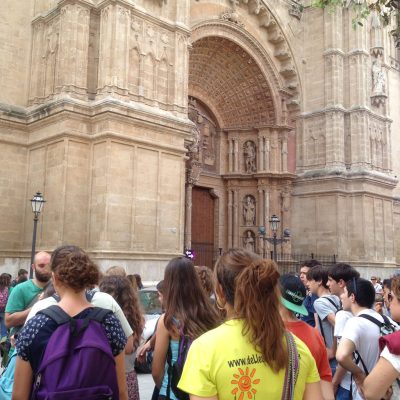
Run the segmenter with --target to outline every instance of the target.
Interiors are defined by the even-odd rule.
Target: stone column
[[[270,215],[270,192],[268,188],[265,188],[264,191],[264,214],[263,225],[267,227],[268,228],[269,221]]]
[[[264,163],[263,153],[264,151],[264,141],[263,137],[258,137],[258,153],[257,164],[258,172],[263,171],[265,170]]]
[[[228,139],[228,172],[233,172],[234,164],[233,165],[234,156],[233,152],[234,152],[233,148],[233,144],[232,139]]]
[[[234,193],[234,204],[233,209],[234,213],[233,218],[233,247],[237,247],[238,246],[239,232],[239,214],[240,210],[239,195],[239,190],[235,188]]]
[[[191,238],[192,216],[192,193],[193,185],[189,183],[186,185],[185,196],[185,223],[184,242],[184,246],[187,250],[191,248]]]
[[[239,142],[238,138],[235,138],[233,139],[234,143],[234,172],[239,172]]]
[[[84,5],[84,3],[78,4],[67,4],[61,8],[60,19],[60,37],[64,40],[60,40],[59,70],[57,86],[58,90],[66,89],[70,92],[77,92],[81,94],[86,94],[87,88],[87,73],[88,63],[89,41],[90,8]]]
[[[265,138],[264,157],[264,171],[268,171],[268,173],[271,169],[270,160],[270,141],[266,138]]]
[[[234,247],[233,246],[233,209],[234,211],[233,202],[233,194],[232,190],[228,190],[228,248]]]
[[[257,209],[258,213],[258,226],[264,226],[264,209],[263,205],[264,201],[264,192],[263,188],[259,188],[258,191],[258,205]],[[263,255],[264,253],[264,242],[263,238],[260,234],[259,237],[259,254]]]
[[[286,134],[282,139],[282,144],[281,163],[281,171],[283,172],[287,172],[288,170],[288,139]]]

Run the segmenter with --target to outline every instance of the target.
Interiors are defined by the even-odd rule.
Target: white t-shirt
[[[112,296],[107,293],[96,291],[93,297],[91,302],[93,306],[107,309],[111,310],[114,314],[119,320],[122,326],[124,332],[127,337],[131,336],[134,333],[128,322],[121,308]],[[57,300],[52,297],[48,297],[35,303],[32,307],[25,322],[25,323],[40,311],[47,308],[52,305],[57,304]]]
[[[336,336],[338,347],[342,337],[345,326],[348,320],[354,316],[351,312],[341,310],[336,313],[335,321],[334,334],[335,338]],[[340,383],[341,387],[347,390],[350,390],[351,382],[351,374],[348,370]]]
[[[392,363],[393,368],[397,370],[400,375],[400,356],[390,353],[390,352],[386,346],[382,352],[381,355],[381,357],[385,358],[391,365]]]
[[[322,322],[322,326],[320,326],[320,331],[323,337],[328,348],[332,348],[333,344],[333,327],[330,323],[327,318],[329,314],[336,314],[340,307],[340,302],[338,297],[334,295],[324,295],[315,300],[314,304],[314,308],[319,317]],[[332,300],[336,307],[331,303],[328,299]]]
[[[380,328],[374,323],[364,318],[358,316],[365,314],[369,315],[383,323],[383,317],[375,311],[371,309],[367,309],[361,311],[357,316],[348,320],[343,331],[342,339],[348,339],[353,342],[365,365],[366,369],[370,372],[376,364],[379,358],[380,353],[379,348]],[[362,398],[358,391],[353,380],[353,400],[362,400]],[[362,371],[365,371],[360,360],[358,365]]]

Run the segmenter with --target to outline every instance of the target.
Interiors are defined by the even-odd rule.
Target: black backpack
[[[396,331],[396,327],[392,324],[387,316],[383,315],[381,315],[384,321],[384,322],[379,321],[379,320],[367,314],[362,314],[357,317],[361,317],[377,325],[380,330],[380,335],[383,336],[393,333]],[[361,362],[364,372],[368,376],[369,372],[361,356],[357,350],[354,353],[354,361],[357,365],[360,361]]]
[[[182,374],[188,351],[192,343],[190,337],[181,333],[179,340],[178,358],[177,358],[176,362],[172,363],[172,355],[171,346],[169,345],[167,356],[168,369],[167,372],[168,376],[167,395],[167,399],[170,399],[170,394],[172,389],[173,394],[180,400],[189,400],[189,394],[183,391],[178,388],[178,384]]]

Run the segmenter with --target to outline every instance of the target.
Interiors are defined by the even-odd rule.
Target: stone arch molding
[[[270,86],[274,101],[274,107],[277,113],[277,120],[286,125],[287,112],[296,113],[300,112],[300,80],[289,45],[279,26],[273,18],[272,14],[268,14],[268,22],[264,20],[267,18],[262,7],[259,12],[260,26],[267,29],[268,39],[273,45],[274,50],[272,55],[248,32],[243,24],[239,24],[233,21],[223,19],[202,21],[192,27],[192,31],[191,40],[192,44],[201,39],[211,36],[215,36],[228,39],[244,49],[255,61],[263,73]],[[249,7],[254,14],[258,9]]]

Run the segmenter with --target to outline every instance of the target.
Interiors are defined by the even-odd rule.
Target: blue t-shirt
[[[308,315],[307,316],[301,315],[301,320],[313,327],[315,327],[315,323],[314,314],[315,313],[314,304],[315,300],[319,297],[311,293],[311,295],[307,295],[305,299],[304,300],[303,304],[307,310],[308,311]]]
[[[37,372],[44,354],[46,347],[51,336],[58,326],[56,322],[51,319],[47,316],[39,313],[30,319],[19,333],[16,343],[16,350],[18,355],[24,360],[30,362],[32,369],[34,375]],[[102,325],[104,328],[112,350],[112,354],[116,356],[124,350],[127,340],[126,336],[118,319],[110,312],[103,320]],[[90,306],[72,318],[77,319],[84,319],[91,310]]]

